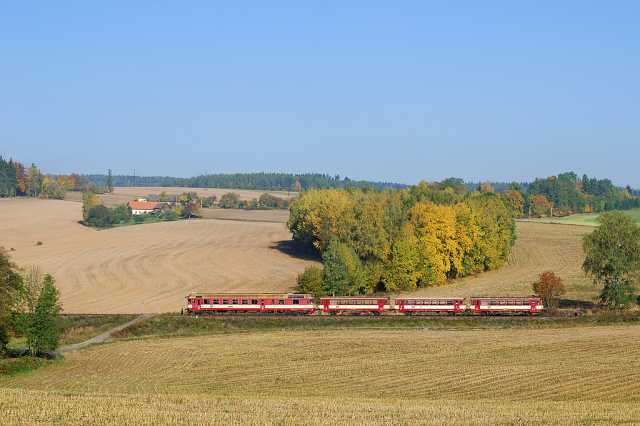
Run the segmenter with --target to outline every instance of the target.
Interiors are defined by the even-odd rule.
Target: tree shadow
[[[309,248],[301,243],[294,240],[284,240],[273,243],[270,247],[271,249],[279,251],[291,257],[304,260],[321,261],[321,257],[317,251]]]
[[[559,307],[562,308],[585,309],[595,309],[599,307],[599,305],[589,301],[570,299],[561,299],[559,303]]]

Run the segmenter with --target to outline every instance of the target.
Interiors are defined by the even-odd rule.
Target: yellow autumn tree
[[[415,230],[419,250],[421,258],[420,266],[421,280],[422,285],[443,284],[452,269],[462,270],[462,261],[464,250],[457,240],[457,231],[456,214],[453,206],[439,205],[428,202],[417,202],[409,212],[409,221]]]

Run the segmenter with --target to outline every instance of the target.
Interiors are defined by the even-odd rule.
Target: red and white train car
[[[472,297],[470,300],[470,308],[476,313],[480,314],[485,313],[489,314],[508,313],[523,313],[532,314],[541,312],[545,309],[539,297]]]
[[[314,312],[316,308],[313,302],[313,296],[306,294],[295,294],[291,293],[283,294],[234,294],[212,293],[191,293],[186,298],[186,308],[188,313],[219,313],[226,312],[230,313],[253,312],[284,313],[297,313],[310,314]]]
[[[449,297],[451,298],[395,298],[394,310],[400,313],[413,314],[444,313],[453,314],[463,312],[467,309],[463,298]]]
[[[322,312],[331,314],[344,313],[363,313],[380,314],[391,309],[390,301],[388,297],[371,297],[349,296],[336,296],[334,297],[324,297],[320,298],[320,304],[322,308]]]

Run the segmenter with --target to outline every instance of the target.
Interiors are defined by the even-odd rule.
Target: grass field
[[[56,278],[65,311],[69,313],[132,313],[178,311],[182,307],[184,296],[191,290],[244,291],[284,291],[293,286],[298,273],[313,262],[295,257],[282,248],[282,243],[290,241],[291,236],[284,223],[256,222],[225,220],[191,220],[130,226],[99,231],[85,227],[76,222],[81,218],[80,203],[66,201],[27,199],[1,199],[0,204],[0,244],[10,251],[11,258],[22,267],[35,263]]]
[[[526,219],[528,221],[532,221],[540,223],[552,223],[574,225],[597,226],[599,225],[598,218],[600,214],[577,214],[559,218],[548,218]],[[640,209],[623,210],[623,213],[631,217],[636,223],[640,224]]]
[[[640,422],[640,359],[636,342],[640,337],[640,327],[628,325],[568,328],[514,329],[364,329],[301,331],[290,330],[238,333],[178,338],[152,338],[120,341],[98,346],[68,355],[65,361],[25,374],[0,378],[0,407],[6,424],[44,423],[63,424],[328,424],[635,424]]]

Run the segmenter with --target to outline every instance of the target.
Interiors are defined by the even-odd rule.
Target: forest
[[[331,176],[327,174],[311,173],[298,174],[282,173],[234,173],[230,174],[210,174],[187,178],[182,178],[162,176],[145,176],[113,175],[113,186],[152,186],[207,188],[218,188],[281,191],[293,191],[297,192],[313,188],[371,188],[378,189],[407,187],[404,185],[395,183],[351,180],[347,177]],[[82,175],[92,184],[98,186],[106,186],[108,175],[94,174],[92,175]]]
[[[0,197],[8,197],[23,196],[58,199],[64,199],[66,191],[77,190],[81,190],[87,183],[77,175],[59,175],[55,176],[42,174],[40,170],[33,164],[27,168],[21,163],[13,160],[6,160],[0,155]]]
[[[506,199],[495,193],[468,192],[463,185],[456,190],[446,183],[422,183],[403,190],[367,191],[356,189],[308,190],[292,202],[288,225],[296,242],[322,256],[323,271],[316,267],[307,268],[298,278],[298,290],[315,294],[367,294],[377,291],[391,292],[412,290],[416,288],[443,284],[447,279],[461,277],[500,267],[504,264],[515,241],[515,221]]]

